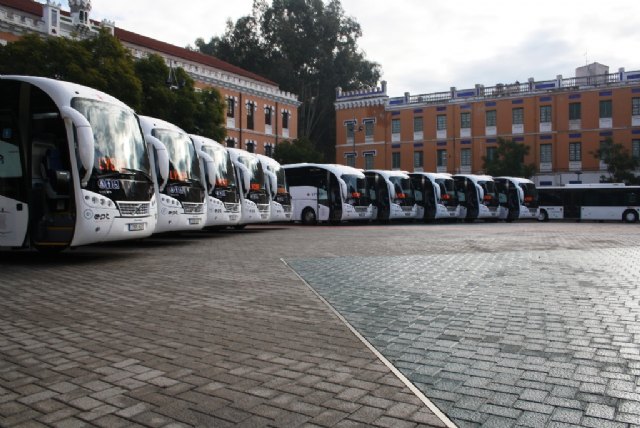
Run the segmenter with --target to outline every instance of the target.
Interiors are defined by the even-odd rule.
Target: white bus
[[[288,222],[292,220],[292,208],[291,197],[289,193],[284,170],[280,164],[272,158],[261,154],[257,154],[258,158],[262,164],[264,170],[269,183],[266,187],[270,198],[270,222]]]
[[[624,184],[612,183],[610,184],[570,184],[563,186],[542,186],[538,188],[539,202],[540,206],[538,220],[545,221],[552,219],[595,220],[603,221],[607,220],[634,223],[638,221],[640,213],[640,186],[625,186]]]
[[[459,218],[463,219],[467,222],[472,222],[476,219],[482,219],[492,221],[498,221],[500,212],[499,207],[499,199],[495,183],[490,175],[458,174],[453,176],[456,188],[459,210]]]
[[[158,218],[155,233],[203,229],[206,218],[206,186],[198,155],[194,144],[187,133],[178,127],[166,121],[145,116],[140,116],[140,122],[146,141],[150,148],[152,167],[154,174],[156,197],[158,201]]]
[[[363,172],[367,178],[368,189],[373,208],[372,213],[372,219],[385,222],[390,220],[403,219],[414,219],[418,218],[418,206],[415,200],[414,191],[411,179],[407,173],[399,171],[375,170],[367,170]]]
[[[24,247],[45,250],[57,250],[98,242],[148,237],[153,231],[156,221],[156,207],[148,153],[135,113],[119,100],[97,90],[72,83],[38,77],[16,76],[0,76],[0,192],[0,247]]]
[[[227,148],[237,173],[237,180],[240,188],[241,218],[239,224],[235,226],[238,229],[244,228],[247,224],[262,223],[267,223],[270,218],[270,209],[271,205],[267,188],[267,181],[263,167],[256,154],[250,153],[241,149]]]
[[[453,177],[450,174],[444,173],[414,172],[409,174],[414,188],[414,193],[418,211],[417,218],[421,219],[425,222],[430,222],[440,219],[457,219],[459,215],[459,209]]]
[[[209,156],[205,161],[211,160],[215,176],[206,180],[212,182],[207,191],[208,196],[207,205],[207,217],[205,223],[205,227],[223,227],[234,226],[238,224],[241,216],[240,207],[240,198],[235,169],[228,151],[224,146],[211,139],[205,137],[194,135],[190,135],[198,151],[205,154],[203,158]]]
[[[500,212],[499,217],[507,222],[511,222],[517,219],[537,219],[539,212],[538,193],[534,182],[528,179],[516,177],[494,177],[498,193],[500,205],[499,210]]]
[[[365,175],[359,170],[348,166],[333,164],[300,163],[283,165],[292,200],[293,212],[292,216],[293,220],[308,225],[326,221],[334,224],[338,224],[343,221],[367,221],[371,220],[372,207],[368,195]]]

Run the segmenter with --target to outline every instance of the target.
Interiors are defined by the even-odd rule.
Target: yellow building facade
[[[576,77],[564,79],[559,75],[554,80],[518,82],[490,87],[480,85],[464,90],[453,88],[444,92],[416,95],[406,94],[402,97],[388,97],[386,81],[378,88],[343,93],[338,87],[335,104],[337,128],[336,162],[366,169],[372,168],[457,173],[483,173],[484,158],[495,156],[498,138],[520,142],[530,147],[525,162],[536,167],[535,184],[558,185],[572,182],[597,183],[602,176],[608,176],[605,164],[595,157],[594,153],[607,138],[621,144],[633,155],[640,158],[640,71],[627,72],[623,69],[609,74],[608,67],[595,63],[576,69]]]

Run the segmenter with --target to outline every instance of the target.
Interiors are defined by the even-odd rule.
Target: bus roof
[[[464,174],[456,174],[452,177],[460,177],[467,178],[471,180],[476,183],[480,181],[493,181],[493,177],[488,175],[465,174]]]
[[[502,176],[498,176],[500,177],[495,177],[495,179],[504,179],[509,180],[515,183],[522,184],[535,184],[532,180],[524,178],[518,177]]]
[[[331,164],[309,163],[298,163],[292,164],[283,165],[283,169],[290,169],[302,167],[315,167],[319,168],[324,169],[331,172],[336,176],[340,176],[344,174],[355,175],[361,178],[364,178],[364,173],[360,170],[349,166],[338,164]]]
[[[145,132],[149,132],[153,129],[162,129],[169,130],[181,133],[186,135],[186,132],[174,124],[161,119],[151,117],[147,116],[139,116],[141,126]]]
[[[386,179],[390,178],[391,177],[396,177],[409,178],[409,173],[404,171],[394,170],[384,170],[372,169],[370,170],[365,170],[365,172],[370,172],[377,173],[381,175]]]
[[[227,149],[226,148],[226,147],[214,140],[209,138],[193,134],[189,134],[192,140],[198,144],[205,145],[213,146],[217,148]]]
[[[71,98],[82,98],[105,102],[116,105],[124,109],[133,111],[133,109],[118,99],[108,94],[96,89],[75,83],[43,77],[31,76],[9,75],[0,75],[0,80],[6,80],[19,81],[32,84],[42,90],[50,96],[58,106],[70,105]]]
[[[258,159],[264,164],[272,167],[277,169],[281,167],[281,164],[274,159],[268,156],[260,154],[257,154]]]
[[[433,180],[436,179],[448,179],[453,180],[453,178],[451,174],[447,173],[443,173],[423,172],[412,172],[414,173],[409,173],[410,177],[412,175],[420,175],[425,176]]]

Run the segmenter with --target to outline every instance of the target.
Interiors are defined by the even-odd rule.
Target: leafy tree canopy
[[[352,18],[345,15],[339,0],[273,0],[270,5],[266,0],[254,0],[252,14],[240,18],[234,23],[229,21],[224,35],[212,38],[206,43],[202,38],[195,40],[196,47],[203,53],[210,54],[279,83],[281,89],[298,95],[302,104],[299,110],[298,135],[309,139],[318,150],[322,152],[325,160],[333,160],[336,135],[334,102],[336,86],[349,90],[375,85],[380,78],[380,66],[376,63],[368,61],[356,43],[362,34],[360,25]]]
[[[495,156],[491,159],[483,158],[484,165],[483,167],[486,173],[492,176],[508,176],[530,178],[535,172],[535,167],[533,164],[525,165],[524,160],[525,156],[529,153],[529,146],[509,140],[498,138],[496,152]]]
[[[303,137],[293,141],[285,141],[281,142],[276,146],[273,158],[281,164],[287,164],[303,162],[319,163],[323,162],[323,154],[316,150],[309,139]]]
[[[224,124],[224,104],[221,94],[216,89],[207,89],[200,92],[195,91],[194,82],[182,68],[173,69],[169,83],[170,71],[160,56],[154,55],[135,61],[126,48],[107,31],[102,31],[96,37],[78,41],[60,37],[42,38],[34,34],[26,35],[17,41],[0,47],[0,74],[16,74],[48,77],[73,82],[95,88],[118,98],[139,113],[163,119],[176,124],[186,131],[223,141],[226,135]]]
[[[640,183],[640,179],[636,176],[634,172],[640,165],[640,159],[633,157],[625,147],[621,143],[616,143],[609,137],[602,144],[600,148],[592,153],[596,158],[606,163],[607,169],[610,177],[601,176],[601,182],[613,182],[631,184],[636,184]]]

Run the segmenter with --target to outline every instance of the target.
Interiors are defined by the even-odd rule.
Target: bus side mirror
[[[214,167],[214,160],[206,153],[198,149],[198,155],[202,160],[204,165],[204,169],[208,178],[208,183],[211,189],[215,188],[216,178],[216,171]]]
[[[240,162],[236,161],[234,161],[234,165],[237,171],[239,171],[242,185],[243,185],[244,191],[243,193],[249,190],[250,186],[250,174],[248,169],[245,165]]]
[[[275,196],[277,192],[277,177],[272,171],[266,170],[265,169],[265,174],[269,179],[269,188],[271,192],[271,194]]]
[[[81,179],[82,188],[86,186],[93,170],[95,151],[95,145],[93,132],[90,122],[80,112],[68,106],[61,107],[61,117],[72,122],[76,129],[79,159],[81,164],[85,171]]]
[[[150,154],[155,153],[158,162],[157,169],[159,171],[158,184],[160,192],[164,189],[168,181],[169,173],[169,160],[167,151],[165,146],[160,140],[153,136],[147,134],[144,137],[149,147]]]

